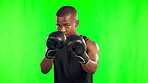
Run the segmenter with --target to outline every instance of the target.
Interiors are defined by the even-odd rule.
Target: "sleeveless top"
[[[64,48],[58,50],[55,57],[54,62],[54,82],[57,83],[92,83],[92,74],[90,74],[84,71],[84,69],[83,69],[81,64],[78,61],[78,60],[72,52],[69,53],[67,52],[65,47],[62,47]],[[85,36],[82,36],[81,34],[81,36],[85,41],[85,42],[89,39]]]

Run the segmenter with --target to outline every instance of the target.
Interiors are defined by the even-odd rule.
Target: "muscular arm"
[[[87,51],[87,53],[89,57],[89,62],[86,64],[82,64],[83,69],[87,72],[91,74],[94,74],[95,73],[97,69],[98,63],[99,60],[98,55],[100,51],[99,52],[99,47],[98,46],[95,42],[88,40],[86,43],[88,53]]]
[[[52,67],[53,61],[53,59],[47,59],[45,56],[40,64],[41,69],[42,73],[46,74],[47,73],[49,72]]]

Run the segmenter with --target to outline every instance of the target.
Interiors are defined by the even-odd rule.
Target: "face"
[[[78,20],[75,20],[73,16],[72,18],[72,15],[67,15],[69,16],[58,17],[56,18],[57,22],[56,24],[57,26],[58,31],[59,31],[63,32],[66,36],[67,37],[71,35],[76,35],[77,33],[76,32],[76,28],[78,25]]]

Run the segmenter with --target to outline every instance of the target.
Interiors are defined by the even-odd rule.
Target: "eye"
[[[55,26],[60,27],[60,25],[58,24]]]
[[[65,27],[69,27],[68,23],[66,26],[65,24]]]

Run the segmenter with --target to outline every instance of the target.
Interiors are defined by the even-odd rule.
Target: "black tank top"
[[[84,69],[83,69],[81,64],[78,61],[78,60],[72,52],[70,53],[67,52],[65,47],[62,47],[64,48],[58,50],[54,60],[54,82],[57,83],[92,83],[92,75],[84,71]],[[81,34],[81,36],[85,41],[85,42],[89,39],[85,36],[82,36]]]

